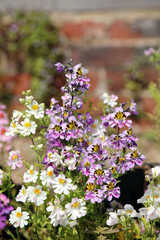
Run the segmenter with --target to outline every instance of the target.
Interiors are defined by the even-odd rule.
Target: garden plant
[[[64,239],[68,240],[97,239],[160,239],[158,228],[158,219],[160,216],[160,196],[159,192],[160,186],[158,183],[160,171],[159,167],[152,169],[152,174],[146,178],[150,183],[147,190],[142,197],[137,201],[145,206],[136,212],[132,206],[128,204],[121,209],[115,210],[118,205],[114,201],[120,197],[120,189],[118,185],[119,177],[129,171],[133,171],[136,166],[142,166],[145,156],[138,151],[137,146],[138,139],[134,134],[131,117],[138,114],[135,103],[133,99],[128,103],[122,103],[118,104],[118,97],[112,94],[105,93],[100,97],[104,104],[103,115],[100,119],[95,119],[91,116],[90,109],[87,99],[87,92],[90,86],[90,80],[87,76],[87,69],[83,68],[81,64],[73,65],[72,59],[66,66],[59,62],[55,64],[57,69],[60,74],[64,73],[66,80],[66,84],[61,88],[62,94],[62,105],[54,98],[51,99],[50,108],[45,108],[44,103],[39,104],[32,95],[30,90],[23,92],[23,98],[20,98],[20,103],[25,106],[25,111],[21,112],[14,109],[9,129],[6,134],[8,136],[17,136],[23,138],[30,138],[31,148],[35,153],[37,157],[36,161],[31,164],[24,159],[19,150],[11,150],[8,154],[7,164],[9,169],[4,172],[1,171],[0,181],[1,193],[6,191],[6,187],[11,192],[14,187],[11,178],[11,171],[24,165],[28,168],[22,177],[23,184],[15,197],[16,201],[12,201],[14,210],[10,209],[9,223],[4,230],[13,239]],[[110,204],[110,209],[107,208],[109,202]],[[16,230],[11,231],[11,227]],[[6,222],[0,218],[0,221]]]

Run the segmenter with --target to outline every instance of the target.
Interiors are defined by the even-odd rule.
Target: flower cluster
[[[6,225],[7,218],[10,213],[13,209],[13,207],[9,205],[9,200],[4,194],[0,194],[0,229],[4,229]]]
[[[158,166],[154,168],[152,168],[152,171],[151,176],[146,176],[146,178],[150,183],[144,194],[141,198],[137,200],[137,203],[142,204],[145,206],[140,208],[139,209],[139,213],[137,213],[131,205],[127,204],[124,207],[124,209],[118,209],[117,212],[109,212],[109,217],[106,223],[107,223],[108,226],[111,226],[119,224],[121,225],[122,230],[129,231],[129,229],[133,228],[133,225],[136,224],[136,228],[131,231],[137,234],[137,238],[139,239],[141,235],[143,235],[143,239],[147,239],[148,235],[151,239],[156,236],[155,240],[156,239],[160,239],[160,234],[158,235],[159,231],[156,231],[156,223],[157,221],[160,217],[160,186],[158,176],[160,176],[160,167]],[[137,222],[133,221],[134,218],[137,218]],[[127,230],[126,228],[126,223],[128,226]],[[155,180],[158,183],[154,184]],[[139,229],[138,231],[136,230]]]
[[[106,200],[110,201],[114,198],[119,198],[120,194],[120,189],[117,185],[117,178],[122,174],[131,169],[136,165],[141,165],[145,157],[137,150],[137,138],[133,135],[132,122],[128,117],[132,114],[137,114],[136,105],[133,100],[127,109],[125,104],[118,105],[117,101],[118,97],[114,95],[109,96],[106,92],[101,98],[105,104],[104,115],[99,120],[92,117],[89,111],[83,114],[83,99],[90,85],[90,81],[87,76],[87,71],[80,63],[72,67],[72,60],[67,67],[58,62],[56,65],[58,72],[65,71],[66,84],[62,89],[63,94],[61,106],[57,100],[52,97],[49,109],[44,110],[44,104],[38,104],[29,91],[26,92],[24,98],[19,101],[26,106],[26,110],[22,113],[14,110],[8,135],[17,135],[30,138],[32,142],[31,148],[36,151],[37,159],[37,163],[30,165],[23,160],[28,169],[23,176],[23,185],[16,197],[16,201],[26,204],[26,206],[31,205],[35,207],[35,218],[28,212],[23,212],[19,206],[10,216],[10,222],[16,227],[22,227],[32,222],[36,230],[38,228],[37,217],[41,218],[43,223],[45,217],[50,219],[50,226],[59,226],[72,229],[76,228],[80,235],[79,229],[83,220],[77,221],[87,215],[90,218],[88,211],[91,207],[93,216],[96,207],[96,203],[100,203]],[[11,169],[22,166],[22,159],[19,151],[11,151],[7,162]],[[62,234],[62,230],[58,233]],[[37,230],[34,231],[38,234]],[[57,230],[55,229],[55,235]]]

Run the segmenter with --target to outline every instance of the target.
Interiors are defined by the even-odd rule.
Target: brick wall
[[[151,47],[157,47],[160,39],[160,10],[143,10],[135,11],[130,10],[126,11],[81,12],[52,12],[51,17],[60,29],[62,46],[65,51],[66,58],[73,58],[75,63],[81,63],[90,70],[91,84],[92,86],[89,94],[94,97],[95,106],[97,106],[98,98],[101,95],[106,91],[111,93],[118,94],[121,100],[124,100],[132,97],[130,92],[124,88],[124,66],[136,57],[144,55],[144,49]],[[153,112],[154,102],[149,94],[149,92],[145,90],[141,95],[140,107],[146,111]],[[146,81],[157,80],[157,71],[152,67],[143,69]],[[98,116],[99,111],[95,112]]]

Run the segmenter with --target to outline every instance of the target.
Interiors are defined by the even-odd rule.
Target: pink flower
[[[9,157],[7,163],[10,167],[11,165],[11,169],[16,169],[16,167],[17,167],[21,168],[23,165],[23,164],[22,160],[20,156],[20,151],[16,150],[18,151],[10,151],[9,153]]]

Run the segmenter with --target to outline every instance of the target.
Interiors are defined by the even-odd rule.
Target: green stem
[[[37,237],[38,240],[40,240],[38,234],[37,222],[38,210],[38,206],[37,206],[35,214],[35,230]]]
[[[20,240],[20,236],[19,233],[18,228],[16,228],[17,239]]]

